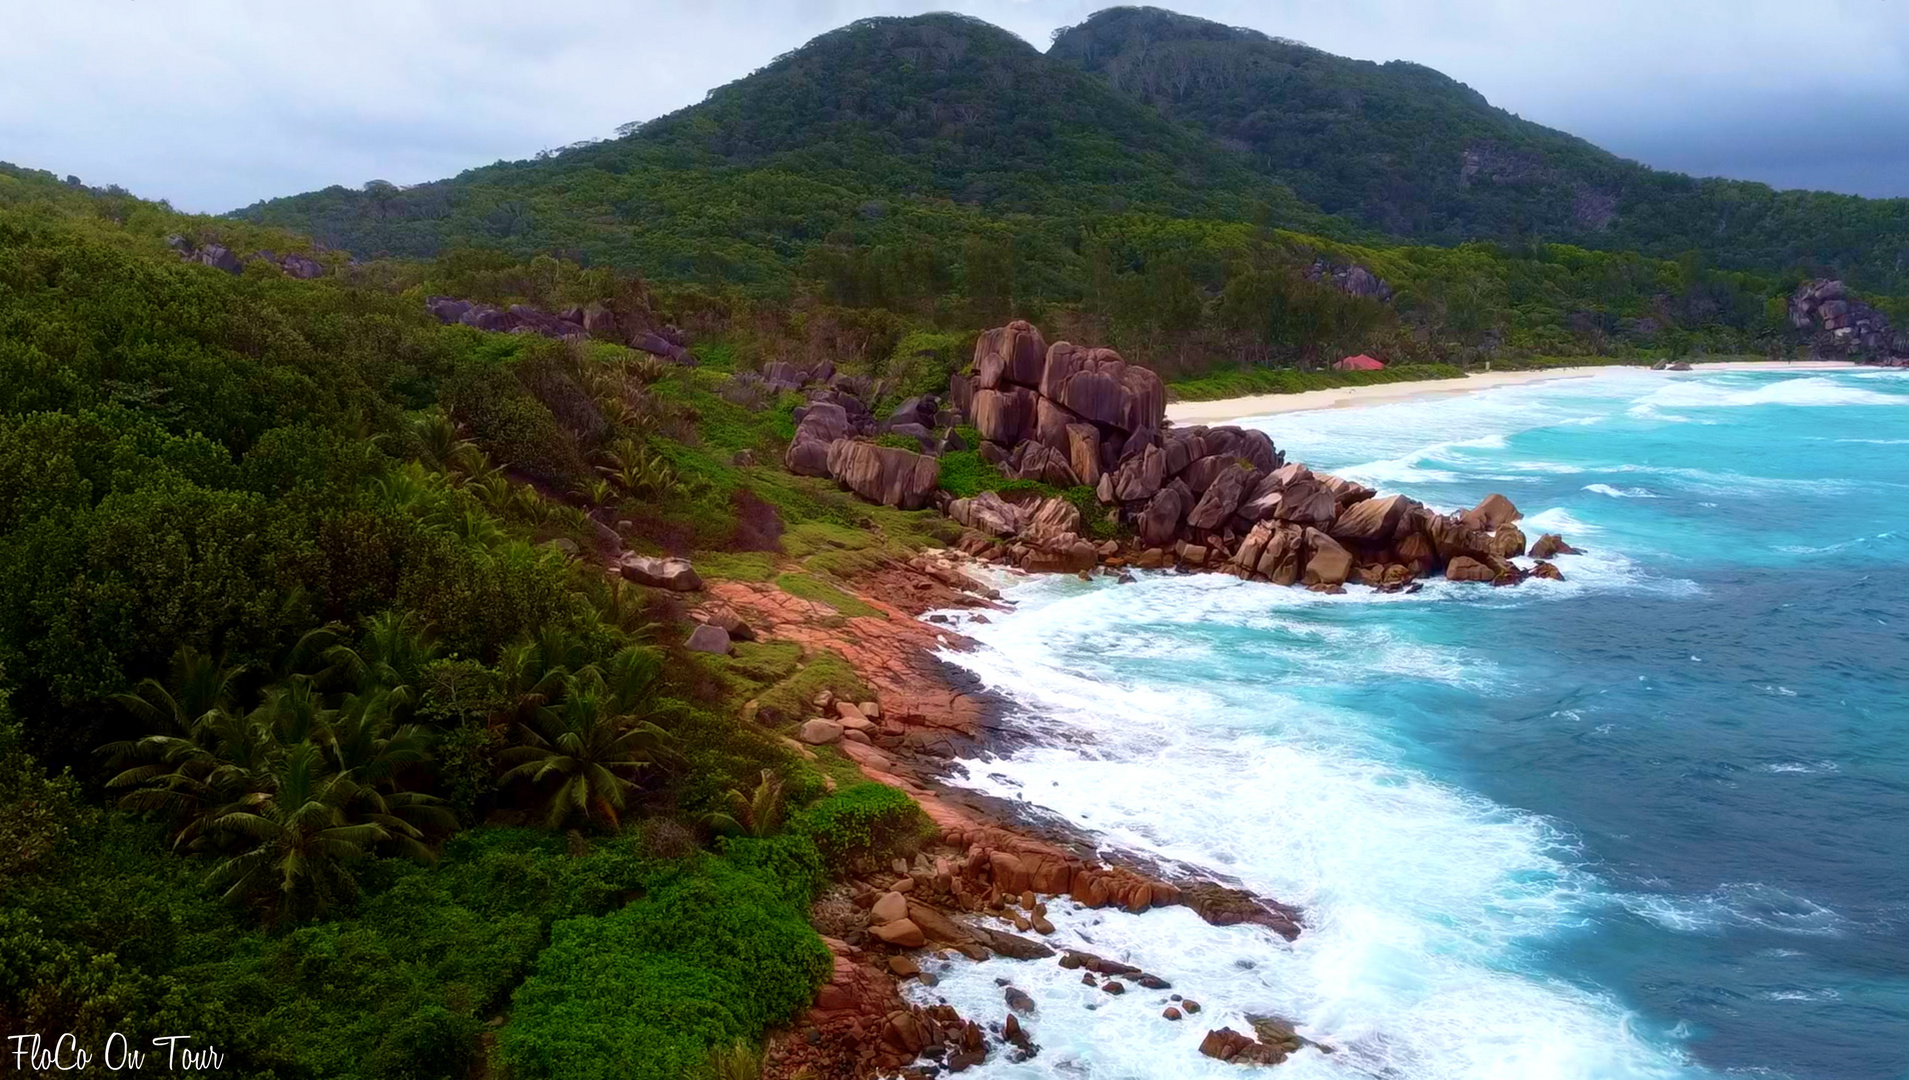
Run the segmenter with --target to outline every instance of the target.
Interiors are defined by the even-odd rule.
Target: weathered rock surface
[[[812,745],[825,745],[837,742],[843,736],[844,728],[838,721],[818,718],[807,721],[801,726],[798,737],[802,742]]]
[[[1533,559],[1547,560],[1563,554],[1580,554],[1579,550],[1566,543],[1559,534],[1547,533],[1540,536],[1538,540],[1531,544],[1529,554]]]
[[[911,920],[904,918],[874,926],[869,931],[886,944],[903,948],[918,948],[926,945],[927,939],[922,929]]]
[[[1511,501],[1501,494],[1494,493],[1485,497],[1477,506],[1461,515],[1460,520],[1466,527],[1477,530],[1490,531],[1523,517]]]
[[[703,589],[703,583],[689,560],[677,558],[660,558],[627,553],[617,562],[617,568],[622,577],[638,584],[677,591],[697,591]]]
[[[939,463],[936,458],[907,450],[848,439],[837,439],[827,450],[828,473],[844,486],[871,501],[906,510],[920,509],[935,489],[939,474]]]
[[[1199,502],[1189,513],[1186,523],[1193,528],[1203,530],[1216,530],[1235,513],[1241,501],[1257,480],[1258,475],[1253,466],[1235,463],[1222,469],[1204,492]]]
[[[1415,501],[1402,495],[1395,495],[1383,498],[1369,498],[1351,505],[1339,513],[1328,530],[1336,540],[1369,544],[1385,543],[1400,539],[1409,531],[1415,531],[1423,507]]]
[[[805,407],[795,435],[785,455],[785,465],[790,471],[803,475],[827,477],[831,475],[829,464],[829,449],[837,441],[850,437],[855,432],[842,405],[831,402],[810,403]]]
[[[1504,560],[1525,555],[1526,539],[1522,531],[1514,524],[1506,523],[1496,528],[1491,535],[1491,552]]]
[[[1446,565],[1445,575],[1449,581],[1492,582],[1497,576],[1497,571],[1492,567],[1469,556],[1457,556]]]
[[[1329,535],[1315,528],[1306,528],[1303,535],[1306,560],[1300,583],[1309,586],[1332,586],[1344,584],[1352,574],[1352,555]]]
[[[696,627],[685,641],[685,648],[694,651],[726,656],[731,650],[730,634],[721,627],[705,623]]]

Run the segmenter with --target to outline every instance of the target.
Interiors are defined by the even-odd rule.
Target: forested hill
[[[1135,210],[1245,221],[1263,205],[1286,227],[1336,233],[1344,230],[1250,167],[1246,160],[1072,67],[1055,64],[1015,35],[970,17],[943,15],[865,20],[826,34],[683,110],[635,127],[624,136],[531,160],[474,169],[451,180],[402,189],[374,184],[359,192],[338,187],[249,207],[240,217],[294,228],[356,253],[428,256],[458,244],[488,244],[521,254],[552,251],[661,276],[759,285],[784,279],[808,249],[830,237],[907,254],[917,261],[1019,217],[1022,261],[1036,278],[1064,274],[1067,221]],[[936,265],[891,266],[888,276],[938,275]]]
[[[1150,8],[1114,8],[1060,34],[1046,55],[1007,31],[957,14],[864,20],[824,35],[687,108],[608,139],[405,189],[378,182],[262,202],[238,213],[250,221],[289,227],[360,255],[430,256],[455,246],[486,245],[520,255],[549,251],[667,279],[732,284],[767,293],[784,290],[825,243],[881,251],[879,277],[920,295],[962,288],[961,244],[1013,234],[1020,295],[1074,299],[1085,291],[1079,240],[1084,226],[1123,212],[1271,224],[1340,240],[1391,238],[1440,245],[1470,240],[1549,241],[1677,259],[1694,250],[1711,266],[1782,276],[1839,276],[1871,292],[1901,292],[1909,282],[1909,200],[1874,200],[1658,172],[1494,107],[1468,87],[1419,64],[1359,62],[1248,31]]]
[[[1432,69],[1403,60],[1381,64],[1344,58],[1295,42],[1154,8],[1112,8],[1058,34],[1047,57],[1102,76],[1117,90],[1250,155],[1258,169],[1288,184],[1317,207],[1402,239],[1442,245],[1475,239],[1521,240],[1533,237],[1666,257],[1696,249],[1719,267],[1770,272],[1832,270],[1871,289],[1897,292],[1909,277],[1909,199],[1876,200],[1659,172],[1493,106],[1480,93]]]

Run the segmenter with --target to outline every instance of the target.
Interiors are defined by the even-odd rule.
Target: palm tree
[[[531,722],[537,709],[556,699],[562,693],[564,680],[570,673],[569,660],[582,647],[570,639],[561,628],[545,624],[535,637],[504,647],[499,658],[499,705],[490,718],[493,726],[518,725]]]
[[[545,805],[546,826],[554,830],[579,817],[613,831],[619,830],[628,795],[638,789],[638,777],[658,760],[669,737],[659,726],[617,709],[618,697],[594,667],[564,677],[560,703],[536,707],[530,722],[519,726],[522,742],[499,755],[503,761],[517,763],[503,774],[501,781],[525,780],[535,787],[548,788]]]
[[[357,646],[335,645],[325,650],[323,656],[330,666],[328,671],[361,693],[380,688],[392,692],[395,705],[409,704],[412,685],[428,663],[437,658],[440,651],[429,626],[410,611],[387,610],[368,618],[364,633]]]
[[[416,727],[395,723],[395,711],[409,703],[409,686],[388,684],[415,671],[435,650],[403,617],[377,617],[358,650],[336,645],[324,650],[333,666],[358,686],[333,708],[312,675],[295,674],[263,690],[258,706],[243,714],[231,706],[232,672],[187,648],[176,654],[172,688],[149,680],[120,701],[160,731],[104,748],[122,770],[107,786],[130,789],[119,802],[126,809],[166,812],[174,818],[174,849],[226,855],[212,875],[234,897],[277,888],[281,914],[356,891],[346,864],[381,847],[421,860],[431,857],[423,842],[426,828],[451,826],[450,816],[433,796],[398,789],[398,773],[407,766],[425,763],[424,739]]]
[[[475,494],[481,504],[492,513],[502,516],[507,514],[517,507],[518,485],[513,484],[503,473],[497,473],[470,484],[467,489]]]
[[[230,707],[236,683],[245,671],[244,666],[225,667],[219,659],[204,653],[189,645],[181,645],[173,653],[170,665],[170,684],[151,678],[142,680],[132,693],[115,695],[114,700],[150,727],[177,735],[187,735],[206,712]]]
[[[99,748],[111,769],[119,770],[107,783],[108,788],[135,788],[120,800],[127,809],[161,811],[180,823],[174,839],[188,841],[194,816],[215,800],[230,778],[220,750],[245,723],[233,709],[234,685],[245,669],[228,666],[190,646],[181,646],[173,653],[169,684],[150,678],[140,681],[133,693],[116,695],[114,700],[148,726],[148,733],[136,739],[116,741]]]
[[[638,587],[630,584],[619,576],[587,575],[581,579],[580,586],[591,606],[585,617],[595,625],[609,628],[627,637],[640,639],[660,628],[660,624],[648,618],[646,593]]]
[[[366,856],[374,846],[398,836],[415,843],[421,834],[403,821],[354,821],[349,811],[360,789],[349,775],[329,770],[322,748],[308,740],[285,748],[264,790],[249,791],[211,814],[204,829],[208,839],[229,843],[238,850],[220,862],[208,877],[208,884],[225,887],[225,897],[231,900],[276,893],[278,914],[295,916],[356,895],[357,886],[348,865]],[[419,843],[415,851],[428,855]]]
[[[726,794],[732,808],[728,813],[717,811],[705,816],[704,820],[716,833],[766,838],[780,831],[784,817],[784,786],[782,778],[772,769],[763,769],[758,785],[748,797],[734,788]]]
[[[445,460],[452,471],[460,474],[469,482],[481,482],[499,474],[500,470],[494,468],[485,452],[473,442],[464,439]]]
[[[440,468],[449,468],[457,454],[466,446],[474,445],[471,441],[460,437],[456,425],[449,416],[440,411],[434,411],[415,418],[412,430],[427,460]]]
[[[430,761],[425,733],[413,724],[390,728],[373,714],[362,721],[342,724],[341,737],[325,748],[339,774],[350,777],[355,787],[348,809],[354,819],[382,826],[389,834],[381,849],[420,861],[428,861],[433,857],[421,838],[429,832],[447,833],[457,827],[456,817],[437,796],[397,788],[397,773],[408,765],[423,765]]]

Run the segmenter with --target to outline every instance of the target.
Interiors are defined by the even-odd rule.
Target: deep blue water
[[[1281,1065],[1291,1076],[1586,1077],[1751,1075],[1899,1080],[1909,1063],[1909,375],[1866,370],[1675,375],[1626,373],[1364,409],[1291,414],[1259,422],[1292,457],[1451,509],[1501,490],[1526,512],[1525,532],[1559,531],[1587,552],[1559,560],[1568,580],[1503,590],[1438,583],[1412,597],[1326,597],[1210,576],[1149,575],[1130,587],[1047,579],[1014,588],[1021,612],[975,631],[990,647],[960,660],[1021,702],[1040,743],[1005,760],[969,763],[974,786],[1043,804],[1125,848],[1223,872],[1309,907],[1310,931],[1290,948],[1257,931],[1211,928],[1178,914],[1063,913],[1062,930],[1133,957],[1202,996],[1214,1018],[1277,1011],[1341,1050]],[[1111,1004],[1065,979],[1022,975],[1044,1010],[1035,1035],[1048,1049],[1032,1063],[989,1065],[991,1076],[1173,1077],[1230,1073],[1187,1052],[1203,1031],[1157,1023],[1158,1003]],[[978,1009],[999,999],[988,964],[945,970],[940,995]]]

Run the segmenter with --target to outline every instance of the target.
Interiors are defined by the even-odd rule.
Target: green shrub
[[[1059,495],[1073,505],[1080,514],[1082,536],[1097,541],[1126,539],[1132,535],[1132,529],[1108,518],[1109,507],[1100,503],[1093,487],[1082,485],[1062,490]]]
[[[775,882],[789,903],[803,909],[814,902],[828,881],[827,870],[813,841],[806,835],[786,832],[770,838],[733,837],[722,839],[720,850],[725,859],[763,879]]]
[[[878,407],[890,407],[909,397],[931,393],[942,395],[947,394],[950,374],[971,361],[974,344],[974,333],[915,330],[903,337],[886,360],[879,364],[873,374],[887,381],[893,389],[874,405]]]
[[[772,855],[753,847],[744,866],[718,857],[705,857],[652,884],[649,894],[608,916],[556,923],[535,971],[514,993],[511,1021],[499,1034],[499,1051],[517,1080],[617,1078],[621,1080],[675,1080],[707,1074],[711,1049],[757,1039],[766,1027],[786,1021],[808,1005],[831,965],[830,954],[790,896],[811,885],[803,880],[793,888],[770,869],[801,858],[787,841]]]
[[[561,427],[552,412],[521,385],[508,361],[462,365],[443,389],[443,405],[453,416],[470,430],[474,439],[498,466],[519,468],[566,489],[586,473],[575,439]]]
[[[930,828],[927,817],[907,794],[881,784],[867,783],[850,787],[802,812],[791,821],[790,832],[811,839],[829,871],[837,875],[855,872],[856,867],[878,862],[912,849]]]
[[[1060,494],[1060,490],[1039,481],[1008,478],[998,469],[981,458],[977,450],[953,451],[942,455],[938,486],[957,498],[972,497],[984,491],[994,491],[999,493],[1036,492],[1046,496]]]

